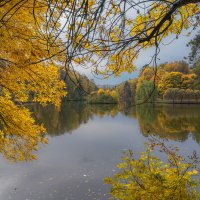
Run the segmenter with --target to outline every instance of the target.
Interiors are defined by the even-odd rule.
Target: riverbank
[[[151,103],[155,103],[156,105],[156,103],[161,104],[200,104],[200,101],[192,100],[157,100]]]

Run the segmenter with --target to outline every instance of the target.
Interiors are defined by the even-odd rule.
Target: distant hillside
[[[74,73],[70,71],[67,75],[66,72],[63,70],[61,70],[60,72],[61,80],[62,78],[65,82],[67,86],[67,91],[68,93],[66,97],[65,96],[65,100],[84,100],[87,95],[92,92],[97,90],[98,88],[95,83],[91,80],[90,80],[84,75],[82,75],[77,72]]]

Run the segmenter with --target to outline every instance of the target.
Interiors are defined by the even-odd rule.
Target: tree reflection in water
[[[155,106],[157,105],[146,104],[148,105],[141,105],[136,108],[137,118],[140,125],[141,132],[146,136],[150,134],[154,134],[162,138],[184,142],[191,134],[193,138],[198,144],[200,141],[200,106],[196,105],[161,105]]]
[[[144,104],[136,107],[132,106],[132,107],[120,105],[119,106],[110,104],[106,104],[90,105],[82,103],[73,103],[67,102],[62,105],[60,112],[51,106],[43,107],[39,105],[34,105],[32,108],[36,118],[40,123],[44,123],[45,126],[49,135],[53,136],[60,135],[66,133],[71,133],[81,125],[81,124],[86,123],[95,116],[103,117],[106,115],[112,116],[113,118],[119,113],[126,116],[130,118],[137,118],[140,128],[141,133],[145,136],[152,134],[158,135],[160,137],[169,139],[177,141],[186,141],[188,137],[191,133],[193,137],[199,144],[200,140],[200,106],[196,105],[164,105]]]
[[[52,106],[43,107],[37,104],[28,106],[32,112],[38,124],[43,124],[46,128],[49,136],[57,136],[66,133],[71,133],[75,130],[82,124],[87,123],[96,116],[100,117],[109,116],[113,118],[119,113],[128,117],[137,119],[140,127],[140,132],[145,136],[152,134],[159,137],[182,142],[186,140],[191,135],[196,142],[200,143],[200,106],[196,105],[162,105],[144,104],[136,107],[132,107],[120,105],[119,106],[110,104],[90,105],[78,102],[64,102],[59,110]],[[0,149],[1,154],[8,160],[13,162],[22,161],[27,161],[36,159],[35,152],[39,147],[41,142],[45,142],[45,139],[43,135],[39,135],[33,138],[28,135],[14,135],[14,134],[2,142],[0,141],[1,148]]]

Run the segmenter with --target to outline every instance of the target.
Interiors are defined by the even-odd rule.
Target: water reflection
[[[36,136],[32,137],[31,136],[27,134],[28,135],[12,135],[2,140],[0,140],[0,153],[2,157],[11,163],[22,161],[31,161],[36,159],[35,152],[36,152],[38,148],[38,144],[40,143],[41,139],[41,137],[40,136]]]
[[[196,142],[200,144],[200,106],[196,105],[162,105],[144,104],[136,107],[132,106],[116,105],[109,104],[105,105],[90,105],[82,103],[64,102],[59,110],[52,106],[41,107],[43,106],[36,104],[29,106],[35,117],[38,123],[43,123],[47,130],[49,136],[58,136],[67,133],[71,133],[77,129],[83,124],[85,124],[97,116],[101,118],[108,116],[115,118],[119,113],[131,119],[137,119],[140,129],[140,133],[146,137],[153,134],[159,137],[182,142],[187,140],[190,134]],[[38,145],[41,139],[41,137],[31,138],[26,135],[19,136],[13,136],[9,138],[1,144],[1,153],[7,160],[16,162],[19,161],[27,161],[35,159],[34,153],[33,152],[37,150]]]
[[[182,142],[188,139],[191,134],[193,138],[198,144],[200,141],[200,106],[188,105],[151,105],[141,105],[136,108],[136,113],[139,124],[140,125],[141,133],[147,136],[152,133],[163,138]]]
[[[103,178],[106,176],[111,176],[116,173],[115,165],[120,162],[120,158],[124,149],[133,149],[136,154],[144,150],[144,143],[147,142],[147,136],[153,133],[158,136],[164,138],[168,138],[169,142],[183,149],[185,155],[191,154],[190,151],[195,150],[200,151],[199,141],[200,125],[200,106],[184,105],[185,106],[159,105],[152,105],[148,104],[136,107],[132,107],[111,105],[89,105],[78,103],[67,102],[62,105],[60,112],[51,106],[44,107],[37,105],[32,105],[30,108],[39,123],[44,123],[48,132],[49,144],[42,148],[37,152],[38,158],[35,162],[19,163],[10,165],[2,158],[0,168],[1,173],[0,182],[0,199],[5,199],[21,200],[25,199],[44,200],[50,199],[57,200],[75,200],[79,199],[88,200],[96,199],[107,200],[109,189],[107,185],[103,184]],[[31,151],[31,146],[25,147],[20,149],[25,153]],[[20,144],[26,144],[19,140]]]
[[[47,130],[48,134],[52,136],[56,136],[61,135],[65,133],[72,133],[74,129],[75,130],[82,124],[86,123],[95,116],[98,116],[103,117],[107,115],[114,117],[118,113],[118,109],[117,105],[113,104],[95,105],[90,105],[82,103],[76,102],[78,103],[69,102],[67,102],[62,104],[61,109],[59,110],[52,106],[43,107],[40,105],[36,104],[32,106],[32,113],[33,111],[36,119],[37,119],[38,123],[43,123]]]
[[[49,135],[54,136],[61,135],[65,133],[71,133],[75,130],[82,124],[87,123],[96,116],[102,117],[106,116],[110,116],[114,118],[118,113],[120,113],[128,117],[137,119],[140,127],[140,131],[144,136],[148,136],[150,134],[154,134],[160,137],[172,140],[179,141],[186,141],[190,134],[192,134],[194,140],[199,143],[200,141],[200,106],[196,105],[161,105],[145,104],[135,107],[133,106],[129,107],[121,105],[89,105],[81,103],[75,103],[67,102],[62,105],[60,112],[51,106],[43,107],[39,105],[34,105],[32,108],[35,114],[36,119],[41,123],[44,123],[45,126]]]

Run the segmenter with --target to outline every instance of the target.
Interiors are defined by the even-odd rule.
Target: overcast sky
[[[190,52],[190,48],[186,46],[189,41],[193,38],[196,33],[196,30],[195,32],[189,36],[185,36],[186,33],[183,33],[178,39],[174,40],[171,44],[167,45],[162,45],[161,47],[161,51],[159,55],[159,59],[160,59],[159,63],[162,63],[174,61],[183,60],[184,56],[187,57]],[[113,84],[113,85],[118,84],[129,79],[135,78],[138,76],[138,72],[140,68],[149,62],[155,50],[151,48],[141,52],[138,58],[135,63],[136,66],[138,70],[130,74],[126,73],[120,74],[122,75],[116,78],[112,77],[111,77],[107,80],[101,80],[96,78],[92,75],[90,70],[85,70],[82,69],[78,70],[81,74],[85,74],[88,78],[93,79],[94,79],[96,84],[100,85]],[[163,41],[166,43],[168,43],[172,40],[172,36]]]

